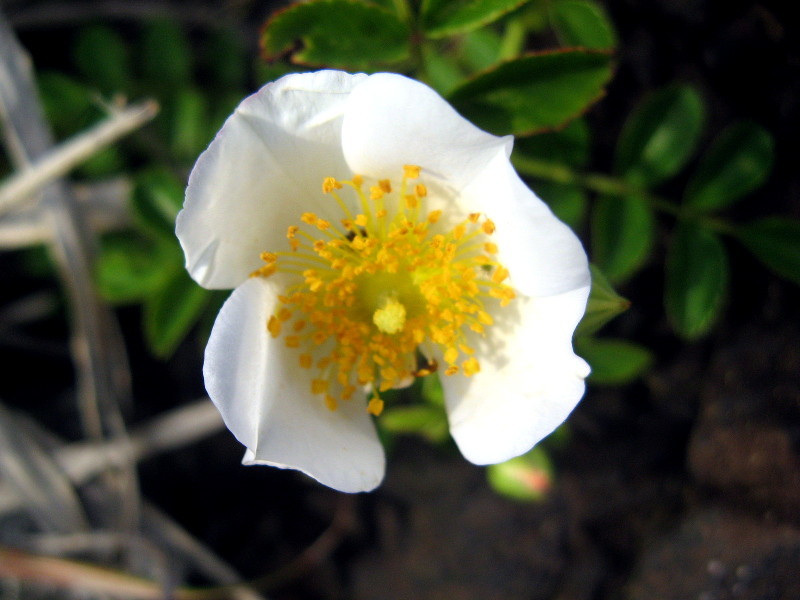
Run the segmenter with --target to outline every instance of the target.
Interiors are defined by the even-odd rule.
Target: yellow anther
[[[331,411],[336,411],[338,407],[338,402],[333,396],[329,394],[325,394],[324,398],[326,407]]]
[[[404,174],[404,178],[409,179],[415,179],[419,177],[421,171],[421,167],[416,165],[404,165],[403,168]]]
[[[457,361],[458,357],[458,352],[455,347],[451,347],[446,350],[444,357],[444,361],[451,365]]]
[[[331,177],[326,177],[323,181],[322,187],[323,193],[329,193],[337,189],[341,189],[343,187],[341,183],[338,182],[335,178]]]
[[[379,416],[383,412],[384,406],[384,401],[377,396],[373,396],[370,400],[368,404],[367,409],[369,413],[375,416]]]
[[[375,310],[372,318],[375,325],[381,332],[389,334],[396,334],[403,330],[406,322],[406,309],[404,305],[399,302],[394,298],[387,298],[379,309]]]
[[[313,379],[311,385],[312,393],[316,394],[320,394],[324,393],[328,391],[328,381],[323,379]]]
[[[282,327],[280,320],[273,314],[269,319],[267,323],[267,329],[272,336],[273,337],[279,337]]]
[[[505,283],[509,272],[493,258],[499,247],[485,237],[494,232],[494,224],[480,213],[450,214],[444,219],[442,210],[426,211],[425,200],[429,192],[423,183],[406,183],[421,176],[419,166],[406,165],[401,183],[381,180],[368,191],[362,191],[363,179],[356,175],[349,181],[326,178],[322,183],[323,192],[330,193],[348,186],[349,199],[335,193],[342,230],[311,211],[300,214],[300,225],[287,228],[287,237],[294,253],[265,252],[260,255],[265,264],[252,275],[265,277],[279,271],[286,276],[287,286],[278,297],[280,304],[266,324],[272,337],[284,336],[283,344],[297,349],[300,368],[316,370],[309,378],[311,391],[331,410],[355,394],[360,386],[372,390],[367,410],[376,416],[384,410],[380,392],[407,385],[410,378],[425,376],[436,370],[435,364],[416,369],[419,347],[434,347],[443,358],[445,375],[472,376],[481,371],[474,345],[495,321],[486,309],[488,299],[496,298],[503,307],[515,297],[513,289]],[[360,205],[364,214],[351,213],[347,207]],[[388,196],[400,184],[403,195]],[[376,203],[367,205],[370,196]]]
[[[501,266],[498,266],[492,276],[492,281],[496,283],[500,283],[506,279],[509,275],[509,271],[505,268]]]
[[[468,377],[472,376],[480,371],[480,365],[478,360],[474,357],[470,357],[469,359],[465,360],[462,364],[463,373]]]

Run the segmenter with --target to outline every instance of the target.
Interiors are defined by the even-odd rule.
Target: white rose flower
[[[526,452],[565,419],[583,395],[588,366],[573,353],[571,337],[584,311],[590,287],[587,258],[579,241],[522,182],[508,161],[513,140],[487,134],[460,117],[433,89],[397,74],[352,75],[334,70],[284,76],[243,101],[195,164],[176,228],[191,276],[205,288],[236,288],[218,315],[205,354],[204,374],[207,391],[234,435],[247,448],[243,462],[296,469],[333,488],[347,492],[370,491],[382,481],[386,460],[372,418],[383,410],[382,391],[403,386],[437,369],[442,379],[451,433],[464,456],[476,465],[501,462]]]

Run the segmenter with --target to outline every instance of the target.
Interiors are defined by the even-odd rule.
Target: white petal
[[[384,453],[362,395],[340,403],[337,411],[331,411],[325,407],[322,396],[310,393],[310,377],[315,372],[299,367],[297,350],[286,348],[282,337],[272,338],[265,328],[277,300],[277,291],[269,280],[254,278],[247,281],[235,290],[218,315],[206,351],[204,369],[206,389],[220,411],[227,426],[246,448],[245,462],[299,470],[328,486],[344,492],[355,492],[373,490],[382,480],[385,467]]]
[[[324,202],[321,187],[323,177],[350,174],[342,154],[340,138],[344,104],[351,89],[366,77],[334,71],[322,71],[315,73],[291,75],[269,84],[242,102],[198,160],[190,176],[184,209],[178,216],[176,232],[184,249],[190,274],[202,285],[211,288],[232,288],[244,281],[250,273],[261,265],[259,254],[266,250],[286,249],[285,231],[288,226],[297,222],[302,211],[313,211]]]
[[[482,212],[495,222],[496,228],[493,238],[499,249],[498,259],[511,273],[509,284],[522,294],[537,297],[554,295],[590,285],[590,276],[587,257],[582,245],[571,229],[556,218],[545,204],[521,181],[508,160],[499,156],[494,158],[474,181],[464,189],[458,197],[458,202],[464,213]]]
[[[584,312],[589,288],[583,288],[560,295],[544,298],[518,298],[499,313],[500,317],[492,327],[489,341],[479,346],[477,354],[481,365],[480,372],[469,378],[459,374],[442,378],[452,435],[464,456],[474,464],[495,464],[525,453],[566,419],[584,393],[584,379],[589,373],[588,365],[573,353],[571,339],[574,328]],[[507,314],[511,309],[517,314]]]
[[[430,88],[423,84],[399,75],[380,73],[371,76],[354,89],[348,99],[342,132],[342,141],[346,159],[353,171],[367,176],[396,179],[405,163],[422,166],[426,176],[446,181],[456,192],[468,183],[492,157],[498,154],[509,156],[513,141],[511,137],[500,138],[482,131],[460,116],[449,104]]]

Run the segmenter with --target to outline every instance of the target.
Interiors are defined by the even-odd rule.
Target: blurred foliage
[[[581,234],[589,233],[593,283],[587,312],[576,333],[576,349],[592,366],[591,384],[622,385],[641,377],[654,362],[652,351],[632,341],[598,336],[605,324],[631,305],[613,287],[626,285],[645,267],[663,259],[665,316],[677,335],[690,341],[709,334],[725,308],[731,270],[728,243],[740,243],[777,275],[800,284],[800,223],[776,215],[744,224],[727,219],[725,212],[767,182],[772,167],[774,142],[770,134],[754,122],[734,122],[708,145],[704,136],[707,109],[699,91],[679,81],[641,99],[618,134],[611,174],[590,173],[594,132],[584,116],[603,95],[614,74],[617,33],[603,6],[593,0],[373,0],[311,0],[281,9],[267,20],[260,35],[261,61],[252,62],[236,33],[222,29],[189,35],[178,22],[150,21],[129,37],[105,25],[86,26],[78,31],[71,48],[75,75],[41,73],[41,91],[50,122],[61,137],[76,133],[103,115],[102,103],[115,95],[156,97],[164,108],[155,125],[122,146],[108,149],[81,167],[79,176],[96,179],[124,171],[132,176],[135,228],[104,237],[96,276],[101,293],[114,304],[141,304],[144,336],[156,356],[167,358],[198,322],[209,323],[221,299],[188,279],[174,231],[175,217],[182,204],[186,174],[238,101],[259,85],[289,72],[326,67],[371,71],[386,70],[410,74],[434,87],[468,118],[496,135],[517,135],[513,162],[556,215]],[[438,379],[429,376],[416,391],[424,402],[389,404],[379,421],[383,435],[416,434],[438,444],[448,439],[444,402]],[[545,449],[487,469],[490,483],[501,493],[516,499],[536,499],[546,492],[554,475]],[[685,182],[682,199],[661,196],[665,184],[676,190],[674,181]],[[530,52],[556,40],[557,46]]]

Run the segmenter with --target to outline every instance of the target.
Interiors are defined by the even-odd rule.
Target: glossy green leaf
[[[699,94],[689,85],[674,85],[653,94],[637,107],[625,124],[618,142],[616,154],[616,171],[638,185],[653,186],[678,173],[694,153],[704,124],[705,109]]]
[[[677,333],[688,339],[695,339],[703,335],[714,325],[720,314],[725,298],[729,274],[727,254],[722,243],[714,233],[691,223],[680,223],[676,229],[666,258],[665,301],[666,312]]]
[[[190,81],[192,74],[193,63],[190,43],[183,28],[177,22],[166,20],[154,20],[145,24],[141,40],[141,50],[138,57],[143,77],[147,80],[149,85],[156,90],[174,90],[179,89]]]
[[[488,482],[497,493],[514,500],[531,502],[543,499],[552,487],[554,476],[552,464],[546,452],[539,447],[534,447],[530,452],[502,463],[487,466],[486,473]]]
[[[489,28],[475,30],[463,36],[460,49],[461,59],[467,66],[470,71],[478,71],[486,69],[493,65],[499,60],[502,47],[502,40],[499,34]]]
[[[685,197],[686,206],[701,211],[712,211],[726,208],[763,184],[771,171],[774,156],[774,142],[772,136],[763,128],[753,123],[743,122],[731,126],[722,133],[702,160],[696,172],[687,186]]]
[[[104,298],[112,303],[123,304],[140,301],[163,286],[174,271],[181,266],[180,253],[177,248],[173,254],[161,243],[130,233],[119,233],[105,236],[101,239],[100,250],[95,267],[95,278],[99,291]]]
[[[605,86],[612,76],[612,58],[610,53],[577,49],[529,55],[503,63],[474,77],[455,90],[449,97],[458,111],[481,127],[497,134],[529,135],[534,133],[557,128],[580,116],[603,95]]]
[[[590,265],[592,280],[592,285],[585,313],[575,332],[575,338],[591,335],[597,331],[604,325],[630,307],[630,301],[617,294],[604,274],[594,265]]]
[[[653,363],[654,357],[648,349],[638,344],[626,340],[603,338],[599,339],[583,338],[576,341],[576,352],[590,364],[592,371],[588,380],[593,383],[608,385],[619,385],[631,382],[646,372]]]
[[[408,58],[410,50],[408,29],[393,12],[373,4],[351,0],[314,0],[292,5],[273,14],[264,27],[260,40],[263,57],[268,61],[288,53],[293,63],[314,66],[356,67],[360,68],[375,67],[376,63],[394,63]]]
[[[426,405],[402,406],[390,407],[381,414],[380,425],[387,431],[398,434],[413,434],[422,436],[434,443],[439,443],[448,439],[449,434],[447,417],[442,407]]]
[[[776,217],[769,217],[754,222],[740,228],[736,234],[737,238],[759,259],[770,269],[780,276],[788,280],[800,285],[800,221]]]
[[[423,58],[425,66],[426,83],[432,87],[441,95],[447,95],[459,86],[465,78],[464,72],[455,57],[449,55],[445,53],[441,52],[439,48],[426,48],[423,53]]]
[[[613,283],[619,283],[630,277],[644,265],[652,250],[655,239],[655,217],[652,209],[647,201],[639,196],[617,197],[608,196],[597,198],[592,215],[592,256],[594,261]]]
[[[90,85],[98,88],[105,93],[115,93],[125,91],[130,88],[131,68],[127,45],[116,31],[104,25],[95,25],[82,28],[79,32],[73,47],[73,53],[75,64]]]
[[[138,173],[134,179],[134,187],[131,199],[134,216],[140,226],[170,242],[175,243],[175,219],[183,204],[184,190],[184,184],[171,172],[162,168],[154,168]]]
[[[174,271],[171,279],[155,294],[147,298],[144,307],[144,327],[145,337],[154,355],[163,358],[169,358],[200,317],[210,298],[210,292],[202,288],[190,278],[185,269],[179,268]]]
[[[551,4],[551,21],[554,28],[562,45],[598,49],[604,49],[613,48],[617,43],[617,37],[611,21],[600,3],[588,0],[561,0]]]
[[[468,32],[493,22],[524,4],[530,0],[423,0],[421,11],[422,26],[426,35],[431,38],[440,38]]]

